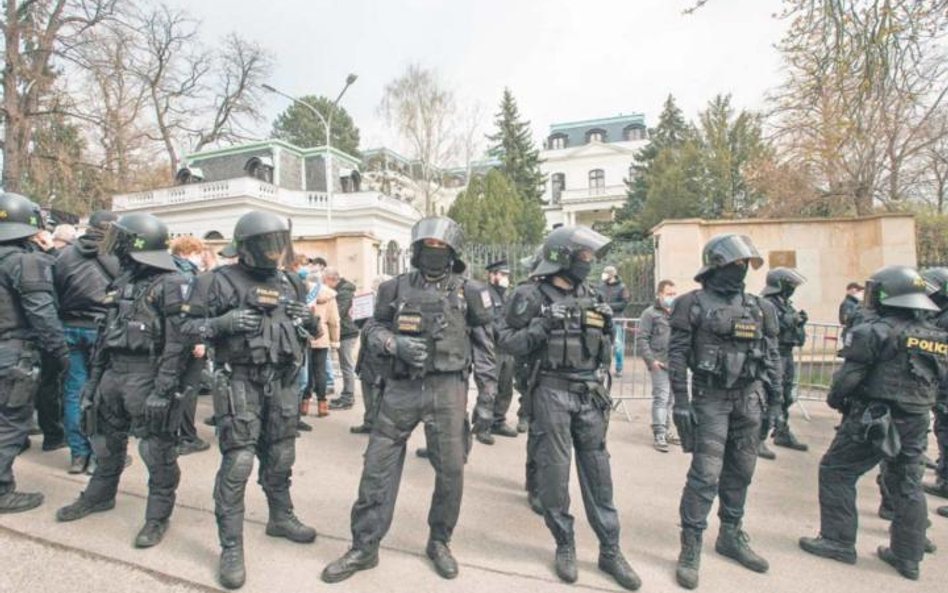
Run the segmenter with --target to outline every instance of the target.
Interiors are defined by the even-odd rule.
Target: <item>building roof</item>
[[[574,147],[586,143],[586,132],[597,129],[605,131],[605,143],[626,141],[624,133],[627,128],[645,128],[645,116],[640,113],[622,114],[610,117],[550,124],[550,136],[565,135],[568,139],[568,147]]]
[[[308,148],[302,148],[285,141],[276,139],[263,140],[203,151],[187,155],[184,160],[189,165],[210,158],[233,155],[248,152],[256,152],[262,149],[272,149],[278,147],[304,158],[323,154],[327,152],[327,146],[320,146]],[[340,150],[332,146],[331,151],[334,157],[350,163],[355,167],[361,166],[361,159]]]

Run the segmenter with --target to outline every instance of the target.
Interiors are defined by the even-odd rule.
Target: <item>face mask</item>
[[[300,278],[306,280],[309,275],[309,271],[307,268],[303,267],[298,270],[298,274]]]
[[[422,245],[417,260],[418,264],[418,268],[428,276],[438,276],[446,273],[452,259],[452,253],[450,249],[444,248],[436,248]]]
[[[590,262],[578,261],[574,261],[570,268],[565,271],[565,276],[571,280],[575,284],[579,284],[585,281],[591,271],[592,263]]]
[[[665,296],[664,295],[661,299],[662,304],[665,308],[670,310],[671,309],[675,299],[675,297]]]
[[[788,298],[792,297],[795,291],[795,287],[787,287],[782,291],[784,296]]]
[[[510,281],[509,277],[502,277],[498,279],[497,285],[502,288],[506,288],[510,286]]]
[[[201,268],[203,264],[203,257],[199,254],[195,255],[190,255],[185,258],[190,263],[197,268]]]
[[[747,266],[736,262],[717,269],[711,274],[707,281],[708,287],[712,290],[726,294],[742,292],[744,289],[744,281],[748,272]]]
[[[601,278],[602,282],[606,282],[610,279],[610,275],[606,273],[602,273],[601,276]]]

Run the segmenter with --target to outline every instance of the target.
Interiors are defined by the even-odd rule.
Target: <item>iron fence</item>
[[[802,347],[794,349],[794,366],[795,370],[794,387],[796,391],[798,406],[805,417],[809,417],[806,408],[806,402],[823,401],[828,390],[834,373],[842,363],[837,353],[841,345],[841,326],[834,324],[807,323],[806,329],[806,342]],[[649,371],[639,354],[636,342],[639,318],[615,318],[616,331],[615,348],[622,351],[624,364],[621,375],[616,372],[614,359],[611,393],[615,410],[623,413],[627,420],[633,421],[626,402],[651,399],[651,384]]]

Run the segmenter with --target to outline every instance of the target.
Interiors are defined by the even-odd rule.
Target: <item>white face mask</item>
[[[604,273],[601,274],[601,280],[604,282],[608,281],[611,277],[610,274],[604,272]]]
[[[188,255],[185,259],[201,270],[203,267],[203,257],[200,253],[196,255]]]
[[[499,286],[503,288],[505,288],[509,287],[510,283],[510,281],[509,277],[503,276],[498,279],[497,284]]]

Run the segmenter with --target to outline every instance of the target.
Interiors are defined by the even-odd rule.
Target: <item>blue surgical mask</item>
[[[671,309],[675,299],[675,297],[673,297],[665,296],[661,298],[661,301],[664,307],[668,309]]]
[[[300,278],[306,280],[309,275],[309,269],[305,267],[301,267],[298,271],[298,274]]]

